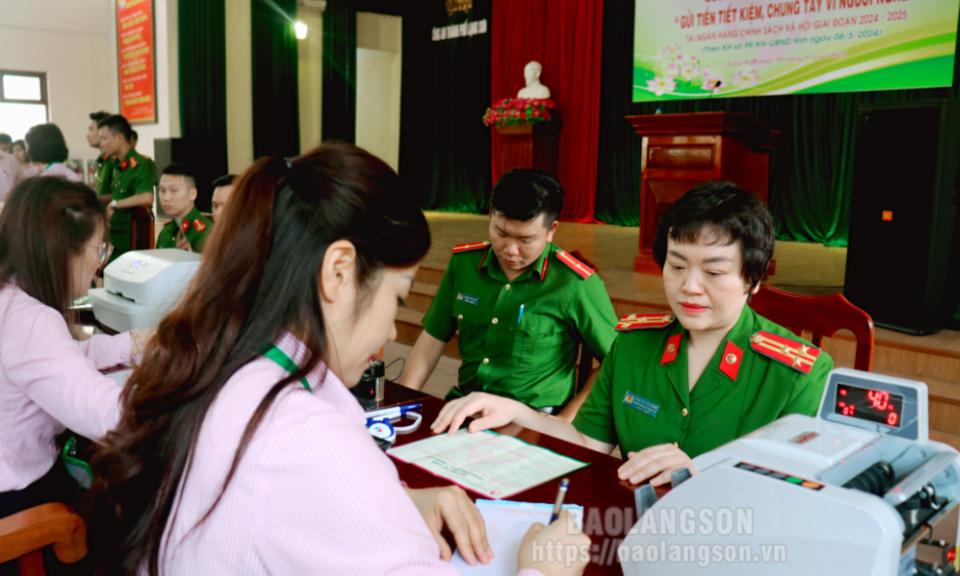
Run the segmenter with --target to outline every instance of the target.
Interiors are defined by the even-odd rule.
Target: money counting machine
[[[637,522],[618,550],[625,576],[645,575],[724,574],[801,574],[813,576],[906,576],[916,574],[955,574],[960,494],[960,454],[951,447],[928,439],[927,387],[924,383],[847,369],[831,371],[816,417],[789,415],[693,460],[698,473],[690,477],[688,469],[674,473],[672,489],[658,500],[649,485],[637,489]]]
[[[90,290],[88,294],[95,317],[100,323],[118,332],[123,332],[133,329],[146,329],[157,325],[162,317],[181,299],[200,264],[201,254],[177,249],[159,249],[127,252],[108,265],[104,271],[104,287]]]

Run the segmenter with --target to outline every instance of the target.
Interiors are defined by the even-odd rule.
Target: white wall
[[[240,175],[253,161],[252,90],[252,50],[251,5],[249,0],[225,0],[226,47],[226,97],[228,169],[230,173]]]
[[[88,146],[85,138],[91,112],[100,110],[115,111],[118,107],[118,86],[116,66],[114,21],[112,0],[0,0],[0,69],[39,72],[46,72],[49,102],[49,121],[58,125],[65,135],[71,158],[95,157],[98,151]]]
[[[94,158],[98,151],[88,146],[85,138],[91,112],[101,110],[116,112],[119,107],[114,0],[0,0],[0,69],[47,72],[50,121],[58,125],[64,133],[72,158]],[[179,136],[179,117],[176,27],[176,0],[154,0],[157,101],[159,124],[134,126],[140,136],[139,152],[154,157],[153,138]]]
[[[300,147],[301,153],[308,151],[320,144],[322,137],[321,115],[322,111],[323,27],[322,13],[299,5],[297,19],[308,26],[308,37],[298,41],[298,84]]]
[[[401,84],[401,45],[402,21],[401,17],[359,12],[357,24],[358,47],[357,54],[356,144],[382,159],[396,171],[399,163]]]

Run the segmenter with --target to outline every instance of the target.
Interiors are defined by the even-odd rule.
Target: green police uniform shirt
[[[483,391],[517,400],[535,408],[561,406],[573,396],[578,346],[584,341],[600,361],[605,358],[615,337],[616,315],[602,280],[584,264],[548,242],[541,256],[515,280],[509,282],[488,242],[456,246],[434,299],[423,320],[424,330],[441,341],[449,341],[459,329],[459,349],[462,362],[456,387],[448,394],[447,399],[460,397],[475,391]]]
[[[171,220],[162,228],[156,244],[156,248],[176,248],[178,232],[182,231],[194,252],[201,253],[213,225],[212,221],[202,215],[195,205],[178,226],[177,220]]]
[[[618,326],[633,330],[620,333],[589,394],[572,423],[578,431],[601,442],[620,445],[623,456],[656,445],[674,443],[691,458],[719,447],[791,412],[815,417],[828,374],[833,367],[832,357],[745,306],[738,321],[721,344],[692,390],[688,386],[687,333],[671,314],[634,316],[650,327],[631,325],[631,317],[624,318]]]
[[[98,196],[108,195],[112,195],[112,185],[111,187],[113,173],[118,163],[115,158],[106,155],[102,155],[97,158],[97,170],[94,188]]]
[[[154,193],[154,175],[151,168],[152,164],[132,148],[121,161],[116,162],[111,178],[111,191],[113,200],[120,201],[145,192]],[[115,209],[110,222],[110,236],[114,249],[111,261],[131,249],[131,241],[130,236],[132,217],[132,209]]]

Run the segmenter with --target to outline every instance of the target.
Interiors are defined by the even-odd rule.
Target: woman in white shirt
[[[481,516],[463,491],[455,487],[419,490],[404,488],[393,464],[364,429],[364,413],[347,388],[358,382],[371,357],[394,336],[396,306],[409,293],[417,268],[431,243],[427,223],[412,196],[386,164],[355,146],[328,143],[296,159],[264,158],[242,176],[205,250],[203,264],[181,305],[165,318],[124,391],[121,424],[107,439],[108,449],[93,464],[99,476],[89,533],[94,554],[103,554],[110,574],[278,575],[283,574],[454,574],[440,529],[447,524],[465,558],[472,563],[491,560]],[[543,558],[530,558],[533,538],[587,547],[589,540],[580,533],[568,534],[562,519],[548,527],[535,527],[521,545],[519,568],[524,576],[580,573],[583,564],[550,564]]]
[[[69,308],[74,299],[85,295],[95,274],[109,255],[109,245],[104,243],[106,236],[105,211],[90,187],[58,178],[32,178],[21,183],[9,196],[0,217],[0,517],[51,501],[71,502],[78,488],[57,458],[59,451],[54,439],[67,428],[90,439],[101,438],[118,423],[120,387],[98,371],[130,361],[146,337],[133,332],[114,336],[97,335],[81,343],[73,339],[71,330],[74,317]]]

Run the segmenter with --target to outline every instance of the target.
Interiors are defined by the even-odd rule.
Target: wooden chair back
[[[145,206],[138,206],[133,208],[131,231],[131,246],[133,250],[147,250],[155,248],[156,239],[155,232],[155,218],[152,209]]]
[[[854,368],[867,371],[871,370],[874,345],[874,324],[869,314],[851,303],[841,293],[822,296],[805,296],[786,292],[764,284],[751,300],[749,305],[760,315],[790,330],[800,337],[805,330],[812,333],[812,341],[815,346],[821,347],[823,337],[833,337],[841,328],[852,331],[856,339],[856,356]]]
[[[45,576],[41,550],[46,546],[53,545],[55,554],[60,561],[68,564],[77,562],[87,555],[86,528],[84,521],[70,506],[60,503],[49,503],[0,519],[0,564],[13,560],[18,560],[18,572],[20,576]]]

